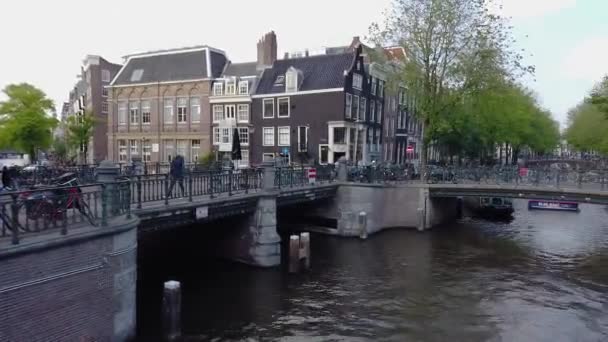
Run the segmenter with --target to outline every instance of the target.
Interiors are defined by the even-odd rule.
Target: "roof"
[[[220,76],[223,70],[227,60],[223,54],[207,47],[203,47],[195,50],[190,49],[137,55],[128,57],[127,61],[111,84],[114,85],[123,85],[147,83],[175,81],[182,81],[216,77]],[[207,53],[208,53],[211,61],[207,61]],[[211,75],[208,74],[208,69],[211,69]]]
[[[279,86],[274,86],[277,76],[284,76],[287,70],[291,67],[298,69],[302,74],[303,78],[299,90],[304,91],[339,88],[344,87],[344,72],[350,69],[356,53],[347,53],[345,54],[321,55],[299,58],[278,60],[274,62],[272,67],[265,70],[264,71],[255,94],[268,94],[281,93],[285,91],[284,83]]]
[[[238,77],[249,76],[256,76],[259,72],[257,68],[257,62],[248,62],[244,63],[230,63],[227,67],[223,74],[225,76],[234,76]]]

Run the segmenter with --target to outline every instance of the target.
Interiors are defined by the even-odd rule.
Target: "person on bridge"
[[[179,183],[180,188],[183,196],[185,192],[183,177],[184,177],[184,159],[181,155],[177,155],[171,163],[170,171],[171,183],[167,193],[166,197],[170,197],[173,189],[176,183]]]
[[[8,166],[4,166],[2,169],[2,179],[1,177],[2,183],[2,188],[4,189],[11,188],[12,184],[11,181],[11,177],[10,172],[7,167]]]

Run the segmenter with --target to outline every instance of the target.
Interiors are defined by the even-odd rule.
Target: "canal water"
[[[608,341],[608,211],[603,206],[583,205],[581,213],[527,211],[525,201],[516,201],[516,217],[512,223],[492,223],[468,219],[424,233],[408,230],[389,230],[370,237],[367,241],[312,235],[312,269],[308,274],[290,275],[279,269],[271,270],[256,269],[210,257],[216,233],[231,226],[230,220],[207,227],[190,227],[171,233],[159,233],[140,241],[138,296],[138,341],[157,341],[160,334],[160,315],[163,280],[180,279],[183,287],[183,331],[189,341],[549,341]]]

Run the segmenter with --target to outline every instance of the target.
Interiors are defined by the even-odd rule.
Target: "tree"
[[[20,84],[12,84],[5,87],[3,91],[8,98],[5,102],[0,102],[0,145],[11,148],[15,148],[29,154],[32,161],[36,161],[37,153],[38,149],[46,149],[50,147],[53,141],[52,134],[52,130],[57,124],[57,120],[53,117],[54,107],[52,100],[48,99],[44,92],[31,85],[26,83]]]
[[[416,99],[417,115],[423,126],[423,137],[421,159],[422,169],[426,166],[427,152],[429,143],[440,138],[450,130],[448,119],[462,102],[474,103],[477,95],[481,90],[493,87],[496,80],[502,81],[515,78],[519,73],[533,71],[521,65],[521,56],[509,50],[513,41],[506,23],[502,18],[488,10],[491,5],[491,0],[394,0],[391,11],[387,13],[384,23],[371,25],[371,35],[378,45],[400,45],[405,49],[407,57],[404,69],[395,76]]]
[[[569,119],[569,124],[565,134],[567,139],[570,144],[579,150],[584,151],[596,151],[604,154],[608,153],[608,126],[608,119],[598,106],[589,101],[584,101],[570,111],[568,115]]]
[[[76,114],[68,117],[67,119],[66,128],[67,141],[68,145],[71,149],[75,149],[81,153],[82,153],[82,157],[81,162],[86,164],[88,151],[89,142],[94,132],[95,118],[90,113],[86,112],[81,115]]]
[[[608,75],[606,75],[594,88],[591,93],[590,100],[591,103],[598,107],[598,108],[608,119]]]

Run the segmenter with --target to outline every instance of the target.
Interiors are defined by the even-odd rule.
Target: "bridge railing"
[[[314,184],[320,184],[333,182],[336,178],[336,174],[333,166],[297,166],[295,167],[279,167],[275,168],[275,176],[274,185],[278,188],[289,188],[301,186],[308,186],[312,184],[309,175],[309,170],[314,169],[316,175],[315,178]]]
[[[127,181],[108,184],[96,184],[73,186],[47,187],[7,193],[0,195],[0,241],[10,238],[12,244],[19,244],[23,238],[33,237],[44,232],[58,231],[62,235],[67,235],[70,230],[88,227],[106,227],[111,218],[123,215],[130,215],[130,188]]]

